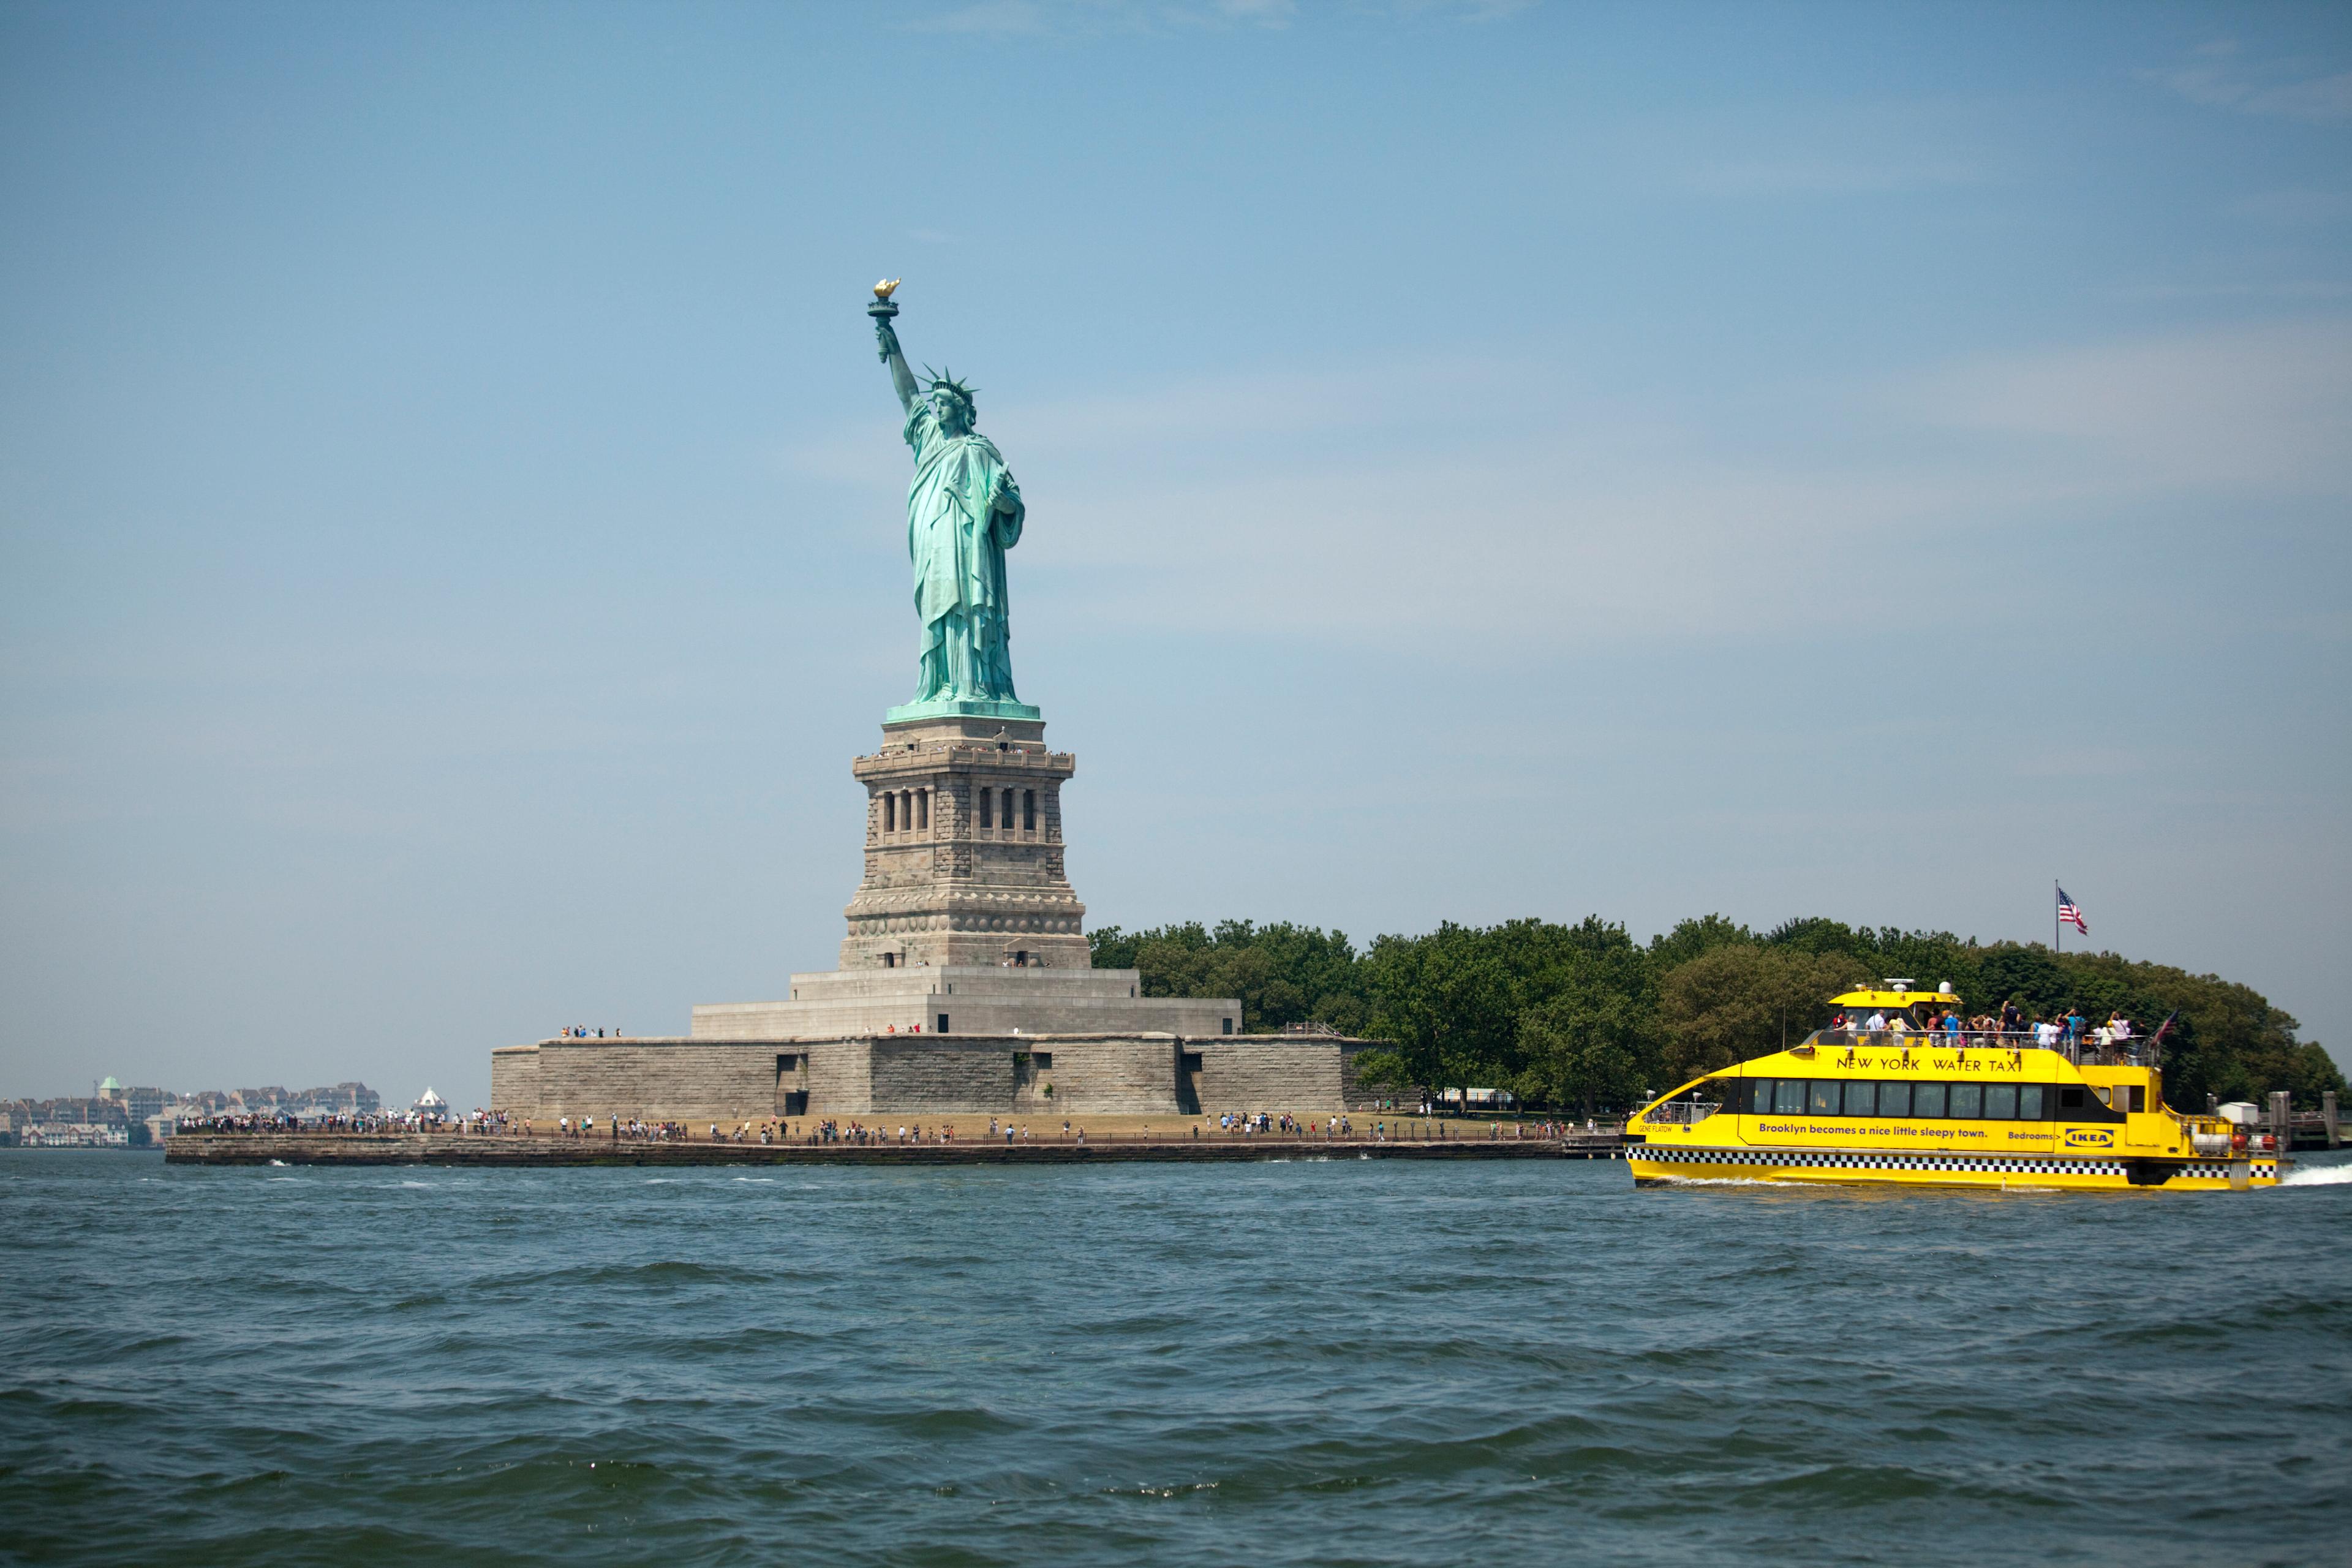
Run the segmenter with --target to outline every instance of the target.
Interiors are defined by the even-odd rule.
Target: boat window
[[[1906,1117],[1912,1114],[1911,1107],[1913,1085],[1908,1081],[1881,1083],[1878,1091],[1878,1114],[1883,1117]]]
[[[2020,1102],[2019,1114],[2021,1119],[2032,1121],[2043,1120],[2045,1116],[2044,1103],[2045,1100],[2044,1086],[2040,1084],[2026,1084],[2019,1086]]]
[[[1848,1081],[1844,1087],[1843,1114],[1854,1117],[1869,1117],[1876,1114],[1876,1083],[1869,1081]]]
[[[1962,1083],[1950,1085],[1949,1115],[1954,1119],[1974,1120],[1982,1118],[1984,1086],[1980,1084]]]
[[[1803,1113],[1807,1080],[1794,1079],[1782,1079],[1774,1081],[1773,1111],[1778,1114],[1791,1115]]]
[[[2018,1113],[2019,1086],[2015,1084],[1990,1084],[1984,1087],[1984,1114],[1987,1119],[2015,1119]]]
[[[1811,1080],[1807,1110],[1812,1114],[1835,1116],[1840,1113],[1843,1086],[1841,1080]]]
[[[1768,1079],[1751,1079],[1747,1081],[1745,1092],[1739,1102],[1743,1114],[1761,1114],[1769,1111],[1772,1094],[1772,1080]]]
[[[1943,1118],[1946,1113],[1946,1100],[1948,1086],[1942,1083],[1922,1083],[1915,1084],[1912,1113],[1915,1117],[1933,1119]]]

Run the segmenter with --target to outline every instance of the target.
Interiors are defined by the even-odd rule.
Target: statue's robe
[[[915,605],[923,628],[918,702],[944,699],[1017,701],[1009,662],[1009,614],[1004,554],[1020,538],[1025,510],[1002,456],[991,441],[978,434],[949,435],[928,401],[918,398],[908,412],[903,433],[916,461],[908,500],[908,547],[913,569]],[[997,509],[998,499],[1009,500],[1011,510]]]

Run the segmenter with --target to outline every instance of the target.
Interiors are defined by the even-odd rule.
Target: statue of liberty
[[[891,321],[898,309],[887,298],[896,282],[877,287],[874,315],[880,352],[905,414],[903,437],[913,450],[914,472],[908,497],[908,542],[913,574],[913,599],[921,626],[918,690],[913,703],[888,710],[890,721],[953,713],[1034,719],[1039,710],[1019,701],[1009,659],[1009,613],[1004,552],[1018,543],[1025,510],[1017,486],[994,443],[975,432],[975,390],[942,370],[919,384],[905,361]]]

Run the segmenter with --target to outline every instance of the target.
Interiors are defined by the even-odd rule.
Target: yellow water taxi
[[[1956,1014],[1960,1000],[1948,990],[1915,991],[1908,981],[1888,981],[1888,989],[1857,989],[1832,999],[1847,1013],[1792,1047],[1708,1074],[1649,1104],[1627,1123],[1628,1157],[1636,1183],[1703,1180],[1932,1184],[2020,1188],[2218,1191],[2274,1185],[2287,1163],[2276,1138],[2221,1118],[2182,1113],[2164,1104],[2158,1039],[2087,1041],[2048,1033],[1929,1029],[1930,1013]]]

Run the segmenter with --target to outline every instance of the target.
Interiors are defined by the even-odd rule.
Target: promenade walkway
[[[204,1131],[177,1134],[165,1142],[165,1162],[180,1165],[407,1164],[498,1166],[876,1164],[937,1165],[1361,1159],[1464,1160],[1620,1157],[1623,1141],[1613,1131],[1549,1137],[1496,1135],[1479,1125],[1447,1136],[1380,1138],[1266,1133],[1090,1133],[1082,1141],[1075,1136],[964,1137],[947,1142],[757,1142],[693,1137],[656,1139],[403,1131],[373,1132]]]

